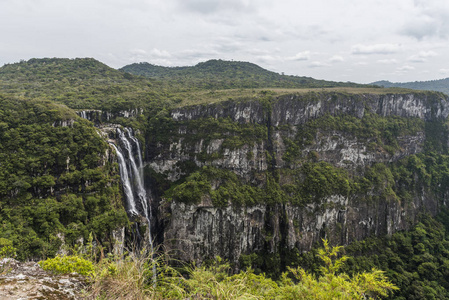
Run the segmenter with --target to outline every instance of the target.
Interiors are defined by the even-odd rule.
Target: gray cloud
[[[339,55],[335,55],[330,58],[329,59],[330,62],[343,62],[344,60],[345,59],[341,56]]]
[[[395,59],[380,59],[382,60],[377,60],[377,63],[384,64],[396,64],[399,62]]]
[[[414,5],[416,12],[402,27],[399,32],[402,34],[413,37],[419,40],[426,38],[436,37],[446,39],[449,37],[449,2],[442,0],[429,0],[425,1],[419,0],[415,0]]]
[[[226,12],[239,13],[249,13],[257,11],[258,8],[261,3],[255,0],[239,1],[241,0],[177,0],[176,2],[180,9],[182,9],[196,13],[204,14],[204,15],[221,13]]]
[[[398,52],[400,50],[400,46],[395,44],[381,44],[363,45],[360,44],[352,46],[351,50],[352,54],[362,54],[366,55],[377,54],[390,54]]]
[[[413,37],[419,40],[421,40],[426,37],[439,36],[440,28],[439,30],[439,25],[437,21],[426,18],[422,18],[421,20],[418,19],[405,25],[400,31],[400,33],[408,36]]]
[[[314,61],[312,62],[307,66],[310,68],[319,68],[332,66],[330,64],[323,62],[318,61]]]
[[[192,65],[213,58],[255,62],[268,69],[293,75],[300,75],[331,80],[340,80],[344,73],[344,80],[360,82],[370,82],[381,79],[396,81],[428,80],[430,76],[438,76],[440,69],[448,69],[441,62],[449,59],[449,47],[444,40],[448,34],[449,2],[441,0],[412,1],[370,0],[361,1],[351,0],[318,0],[306,3],[302,0],[170,0],[166,1],[154,0],[0,0],[0,25],[1,30],[0,64],[36,57],[93,57],[115,68],[131,63],[141,61],[170,66]],[[416,69],[407,71],[398,71],[396,67],[409,64]],[[438,56],[427,55],[433,50]]]
[[[415,54],[409,57],[408,60],[408,61],[413,62],[423,63],[428,61],[428,57],[429,58],[437,56],[437,53],[433,51],[429,50],[431,51],[421,51],[417,54]]]
[[[288,60],[299,61],[305,61],[310,60],[311,56],[311,52],[309,51],[302,51],[291,57],[287,58]]]
[[[415,70],[415,67],[407,65],[403,65],[405,66],[398,67],[397,70],[401,72],[410,71]]]

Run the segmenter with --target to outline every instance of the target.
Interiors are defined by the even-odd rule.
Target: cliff
[[[162,202],[152,204],[157,209],[158,239],[170,250],[176,251],[182,260],[203,261],[218,255],[236,263],[241,256],[256,253],[280,257],[280,264],[286,264],[286,254],[307,251],[322,238],[327,238],[334,244],[345,244],[373,235],[383,235],[410,228],[421,213],[436,214],[448,195],[444,179],[433,176],[432,169],[437,159],[446,164],[447,144],[447,129],[445,123],[449,114],[449,103],[443,95],[432,93],[400,94],[350,94],[321,92],[286,95],[275,97],[263,92],[256,98],[179,108],[151,117],[148,126],[146,153],[146,167],[147,183]]]
[[[74,111],[63,105],[44,100],[27,100],[0,96],[0,219],[2,226],[0,233],[0,247],[9,246],[16,248],[20,260],[38,259],[45,256],[53,256],[82,243],[92,234],[97,242],[108,250],[112,250],[115,242],[113,231],[126,225],[128,221],[122,200],[118,167],[115,163],[116,157],[91,123],[78,117]]]

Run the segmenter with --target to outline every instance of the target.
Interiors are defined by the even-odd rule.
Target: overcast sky
[[[319,79],[367,83],[383,79],[398,82],[438,79],[449,77],[449,0],[443,0],[185,0],[0,0],[0,65],[34,57],[93,57],[115,68],[136,62],[145,62],[166,66],[188,66],[211,59],[249,61],[269,70],[290,75],[310,76]]]

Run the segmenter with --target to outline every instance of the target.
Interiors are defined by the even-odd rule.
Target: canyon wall
[[[373,235],[384,235],[407,229],[415,223],[420,213],[436,214],[447,198],[446,185],[436,190],[423,182],[418,172],[410,167],[411,176],[405,184],[394,166],[429,149],[443,154],[447,149],[447,133],[444,124],[449,114],[449,102],[440,94],[429,93],[411,94],[349,94],[325,92],[287,95],[279,97],[262,96],[258,99],[238,100],[173,109],[166,115],[150,118],[146,149],[146,164],[147,184],[157,190],[159,202],[155,206],[159,242],[163,242],[166,248],[177,252],[181,259],[199,262],[218,255],[237,263],[241,254],[250,254],[255,252],[278,253],[287,250],[307,251],[322,238],[328,238],[334,244],[345,244]],[[240,192],[248,189],[260,192],[257,197],[251,192],[245,194]],[[186,192],[193,193],[192,199],[179,196]],[[210,177],[211,169],[217,175]],[[340,187],[332,186],[333,181]]]

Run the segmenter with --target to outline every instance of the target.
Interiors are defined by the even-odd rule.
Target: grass
[[[102,260],[95,266],[96,271],[95,275],[92,279],[92,283],[88,291],[89,299],[133,299],[137,300],[152,299],[152,297],[147,297],[150,293],[146,283],[147,279],[145,265],[147,264],[146,260],[136,256],[129,256],[125,259],[111,258]]]
[[[303,269],[299,267],[295,269],[291,268],[281,276],[278,281],[274,281],[263,274],[257,275],[251,269],[243,270],[234,275],[230,265],[218,257],[208,265],[199,266],[183,264],[182,268],[175,269],[171,267],[167,259],[162,259],[163,255],[154,260],[151,253],[142,252],[138,255],[128,255],[124,258],[111,255],[97,263],[86,298],[91,299],[134,299],[138,300],[169,299],[360,299],[364,296],[378,299],[389,295],[391,291],[397,290],[397,287],[390,283],[383,272],[375,270],[358,274],[353,277],[338,272],[346,260],[346,256],[340,257],[338,253],[342,247],[331,247],[324,240],[324,249],[319,250],[318,255],[324,263],[321,269],[322,275],[316,276],[308,273]],[[155,263],[157,267],[157,283],[153,282],[153,267]]]
[[[312,92],[320,93],[321,92],[335,92],[358,95],[363,94],[373,94],[377,95],[386,94],[397,94],[414,93],[412,94],[426,93],[426,91],[420,91],[403,88],[375,88],[363,87],[359,88],[353,87],[334,87],[330,88],[277,88],[243,89],[210,90],[208,90],[181,92],[174,95],[179,100],[175,107],[180,107],[193,105],[217,103],[228,100],[233,100],[256,99],[265,95],[267,90],[273,97],[292,94],[303,95]]]

